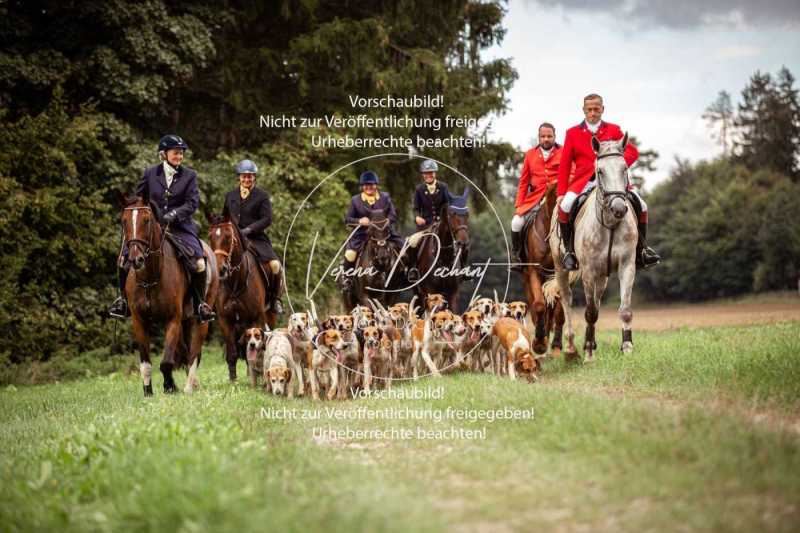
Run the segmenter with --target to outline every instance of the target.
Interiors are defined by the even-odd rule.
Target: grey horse
[[[568,345],[564,355],[568,359],[578,358],[579,354],[574,344],[574,331],[571,312],[572,298],[570,283],[579,276],[582,280],[587,303],[585,313],[586,324],[585,343],[585,362],[592,362],[596,348],[595,326],[599,313],[599,305],[606,288],[610,274],[616,270],[619,276],[621,299],[619,314],[622,324],[622,339],[621,350],[627,354],[633,351],[631,297],[636,271],[635,256],[638,233],[634,212],[627,195],[628,178],[627,169],[623,154],[628,139],[627,132],[621,141],[599,141],[593,137],[592,145],[597,157],[595,165],[595,186],[575,222],[574,244],[581,270],[572,275],[563,268],[561,259],[565,252],[557,231],[551,231],[550,244],[556,269],[556,277],[565,314],[565,334]],[[551,227],[557,228],[556,211]]]

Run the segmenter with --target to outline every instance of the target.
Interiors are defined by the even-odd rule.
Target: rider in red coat
[[[577,270],[579,266],[574,252],[573,229],[569,221],[569,214],[577,197],[583,192],[591,190],[595,185],[595,165],[596,155],[591,145],[591,137],[596,137],[598,141],[619,140],[623,138],[624,134],[619,126],[600,120],[604,109],[602,97],[596,94],[590,94],[584,98],[583,112],[586,118],[582,123],[569,129],[566,134],[558,178],[558,215],[562,239],[566,252],[562,262],[566,270]],[[647,215],[647,207],[644,201],[632,188],[629,183],[629,197],[638,215],[639,240],[637,246],[637,266],[646,268],[660,262],[660,257],[646,245]],[[638,158],[638,150],[630,141],[624,149],[624,157],[629,168]],[[574,163],[574,176],[570,177],[570,169]]]
[[[549,185],[556,182],[561,158],[562,146],[555,142],[555,127],[547,121],[539,125],[538,134],[539,144],[526,152],[519,181],[515,204],[515,213],[511,221],[512,237],[512,270],[522,271],[522,259],[520,255],[524,237],[521,233],[525,222],[525,215],[533,208],[539,205]]]

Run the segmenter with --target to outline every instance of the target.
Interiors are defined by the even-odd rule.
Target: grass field
[[[194,395],[164,396],[159,375],[155,377],[156,397],[144,400],[138,376],[114,375],[62,384],[2,389],[0,393],[0,440],[2,479],[0,490],[0,528],[4,531],[232,531],[236,530],[483,531],[797,531],[800,526],[800,322],[637,333],[634,356],[619,355],[617,332],[601,332],[597,362],[587,366],[565,365],[562,360],[548,361],[542,381],[533,385],[484,375],[458,374],[402,386],[406,390],[444,386],[444,399],[366,399],[318,404],[305,399],[286,401],[252,391],[243,382],[231,387],[219,350],[207,349],[200,373],[202,389]],[[533,420],[399,420],[335,419],[324,408],[355,415],[402,407],[422,414],[448,410],[534,409]],[[440,430],[452,427],[485,431],[485,439],[337,439],[314,437],[314,428]],[[275,420],[262,413],[283,408],[320,413],[320,420]]]

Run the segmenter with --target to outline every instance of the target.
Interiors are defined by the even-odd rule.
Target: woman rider
[[[158,144],[158,152],[160,163],[146,169],[138,184],[136,194],[146,202],[152,201],[163,212],[162,221],[173,238],[180,242],[184,251],[191,256],[185,258],[191,274],[191,291],[198,318],[202,322],[213,320],[215,315],[211,308],[204,300],[206,281],[206,264],[198,234],[198,229],[191,217],[199,206],[199,191],[197,185],[197,175],[194,170],[182,165],[187,144],[177,135],[171,134],[162,137]],[[125,295],[125,286],[129,265],[127,258],[127,249],[123,246],[119,267],[119,284],[121,295],[113,304],[109,312],[111,316],[123,318],[129,315],[127,301]]]

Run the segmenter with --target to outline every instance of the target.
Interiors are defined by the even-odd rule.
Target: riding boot
[[[566,251],[564,256],[562,259],[562,264],[567,271],[573,271],[578,270],[579,266],[577,258],[574,251],[574,241],[573,228],[571,223],[559,222],[562,240]]]
[[[349,292],[352,288],[353,284],[353,280],[352,276],[346,275],[347,271],[355,267],[355,262],[344,259],[342,265],[342,270],[340,280],[340,285],[342,292]]]
[[[191,287],[194,306],[196,310],[199,321],[202,323],[214,320],[216,315],[211,308],[205,301],[204,297],[206,288],[206,269],[202,272],[192,272],[191,279]]]
[[[273,283],[275,284],[275,288],[272,292],[272,298],[270,302],[270,307],[276,314],[280,315],[284,314],[284,309],[283,309],[281,300],[283,284],[282,281],[282,273],[280,272],[276,274],[272,274]]]
[[[524,269],[522,263],[523,261],[521,257],[522,239],[521,231],[512,231],[512,249],[511,264],[512,262],[511,270],[518,272],[523,272]]]
[[[416,283],[420,277],[420,273],[417,267],[417,248],[409,246],[405,251],[406,277],[409,283]]]
[[[660,261],[660,256],[650,247],[646,244],[647,222],[638,222],[638,229],[639,237],[637,242],[636,259],[636,264],[637,268],[642,268],[646,269],[659,263]]]
[[[109,310],[109,314],[111,317],[123,319],[131,315],[128,307],[125,290],[128,272],[128,268],[120,267],[118,269],[118,279],[120,295],[112,304]]]

